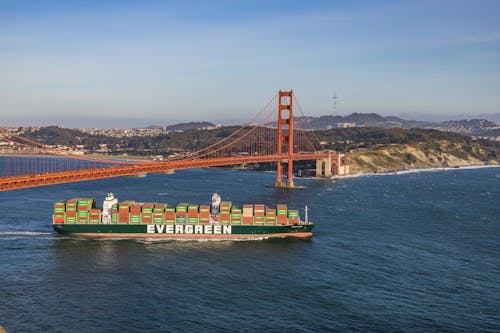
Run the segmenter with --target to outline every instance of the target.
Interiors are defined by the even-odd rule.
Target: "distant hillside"
[[[500,142],[481,139],[474,139],[470,136],[430,129],[414,129],[367,127],[351,127],[316,131],[316,134],[327,149],[332,149],[346,154],[346,160],[351,169],[351,173],[387,172],[418,168],[462,166],[469,165],[500,164]],[[111,155],[120,155],[124,154],[150,156],[162,155],[166,156],[176,153],[196,150],[210,145],[226,137],[239,128],[238,126],[220,127],[213,130],[199,130],[193,129],[180,132],[173,131],[150,136],[138,135],[121,137],[102,135],[95,135],[75,130],[51,126],[25,132],[23,136],[52,145],[83,145],[89,153],[100,151],[100,145],[106,144]],[[297,162],[296,168],[312,168],[315,164],[310,161]],[[259,166],[262,170],[275,168],[271,163]],[[238,148],[236,145],[236,151],[244,151],[244,147]]]
[[[370,173],[393,172],[414,169],[456,167],[476,165],[498,165],[500,162],[500,149],[485,148],[477,143],[466,144],[462,143],[455,143],[444,140],[440,140],[429,143],[420,143],[408,145],[393,145],[376,149],[364,150],[360,150],[349,153],[346,157],[346,161],[349,166],[351,174]]]
[[[444,131],[464,134],[466,135],[484,137],[500,137],[500,126],[490,121],[482,119],[470,119],[472,120],[450,121],[442,122],[432,127],[432,128]]]
[[[411,169],[428,168],[453,167],[471,165],[495,165],[500,164],[500,143],[493,141],[481,139],[474,140],[470,136],[430,129],[416,129],[357,127],[318,131],[317,134],[324,143],[326,148],[333,149],[346,153],[346,161],[349,165],[351,173],[373,173],[398,171]]]
[[[166,130],[175,131],[180,131],[198,129],[205,129],[216,126],[215,124],[208,122],[188,122],[186,123],[180,123],[172,125],[166,126],[165,128]]]
[[[390,116],[385,117],[374,113],[364,114],[366,113],[355,113],[345,116],[299,117],[295,119],[295,127],[299,129],[310,129],[321,130],[337,128],[362,127],[402,128],[407,129],[417,128],[436,129],[443,131],[452,132],[472,136],[482,137],[494,140],[500,137],[500,126],[493,122],[483,119],[459,120],[455,121],[433,122],[406,120],[398,117]]]
[[[328,129],[342,127],[358,127],[367,126],[374,127],[393,128],[397,127],[402,128],[424,128],[433,124],[432,123],[420,121],[406,120],[396,117],[390,116],[386,117],[373,113],[366,114],[364,113],[355,113],[345,116],[331,116],[309,117],[302,117],[296,118],[295,123],[296,127],[305,129],[309,128],[316,129]]]

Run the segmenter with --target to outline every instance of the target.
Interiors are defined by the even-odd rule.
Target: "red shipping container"
[[[152,210],[154,208],[154,204],[146,204],[142,205],[142,207],[143,211],[144,209],[148,209]]]
[[[130,209],[131,214],[135,215],[139,215],[141,211],[141,206],[139,205],[135,204],[131,206]]]
[[[66,216],[69,217],[76,217],[76,211],[66,211]]]
[[[126,213],[119,213],[118,216],[118,222],[121,223],[128,223],[129,221],[129,216],[128,212]]]
[[[175,212],[173,211],[168,211],[164,213],[165,220],[174,220],[175,218]]]
[[[55,225],[56,224],[64,224],[64,217],[54,217],[53,221]]]
[[[253,216],[243,216],[243,224],[246,225],[252,225],[253,223]]]
[[[287,217],[283,215],[278,215],[277,219],[277,223],[281,225],[286,225],[287,223]]]
[[[295,217],[291,217],[288,219],[288,223],[291,224],[298,224],[299,222],[299,218]]]

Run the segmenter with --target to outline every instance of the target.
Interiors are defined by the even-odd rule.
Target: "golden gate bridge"
[[[342,155],[325,149],[312,129],[294,129],[294,111],[298,110],[304,116],[302,109],[292,90],[277,92],[266,105],[248,122],[220,141],[195,151],[158,161],[124,161],[113,158],[93,158],[71,154],[66,151],[5,131],[0,132],[1,154],[3,161],[0,165],[0,191],[10,190],[114,177],[129,176],[151,173],[160,173],[184,169],[247,164],[252,163],[277,162],[277,175],[275,187],[294,188],[292,170],[294,161],[307,160],[316,160],[316,175],[326,176],[341,173],[343,165]]]

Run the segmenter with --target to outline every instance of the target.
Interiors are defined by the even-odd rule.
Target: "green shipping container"
[[[276,219],[274,218],[272,218],[266,217],[265,222],[266,225],[274,225],[276,223]]]
[[[210,206],[206,205],[201,205],[199,209],[200,212],[210,212]]]

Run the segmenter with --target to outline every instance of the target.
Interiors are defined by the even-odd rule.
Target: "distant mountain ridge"
[[[410,120],[406,120],[395,116],[384,116],[374,113],[354,113],[346,116],[339,116],[301,117],[295,118],[294,124],[296,129],[309,129],[320,130],[336,128],[359,127],[401,128],[406,129],[416,128],[435,129],[467,135],[493,139],[500,138],[500,126],[491,121],[483,119],[475,119],[434,122]]]

